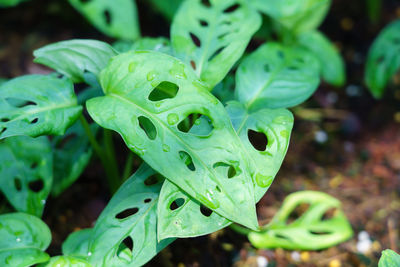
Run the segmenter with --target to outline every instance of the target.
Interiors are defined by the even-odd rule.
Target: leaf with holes
[[[134,0],[115,0],[111,1],[107,0],[68,0],[74,8],[75,8],[84,16],[99,30],[108,36],[120,39],[131,40],[137,39],[140,35],[139,23],[138,19],[137,8]]]
[[[46,200],[50,192],[53,178],[53,163],[51,146],[46,137],[32,138],[23,136],[11,137],[0,142],[0,189],[4,194],[16,210],[29,213],[41,217]]]
[[[34,51],[35,58],[33,62],[42,64],[53,69],[69,78],[74,82],[80,82],[84,81],[84,76],[87,71],[97,76],[100,72],[107,64],[112,57],[118,54],[109,44],[100,41],[85,39],[77,39],[73,40],[68,40],[50,44]]]
[[[0,139],[12,136],[23,135],[28,135],[34,137],[42,135],[62,135],[69,126],[73,124],[81,113],[82,107],[77,105],[77,100],[73,90],[73,85],[69,79],[58,79],[52,76],[32,75],[28,75],[13,79],[0,86]]]
[[[293,116],[288,110],[282,109],[271,110],[267,109],[260,110],[254,113],[248,113],[242,104],[238,102],[229,102],[226,108],[231,118],[232,123],[240,138],[247,152],[247,157],[251,159],[251,170],[255,192],[255,199],[257,203],[268,189],[272,182],[282,163],[288,147],[291,132],[293,125]],[[158,215],[159,219],[158,228],[159,239],[163,239],[169,237],[189,237],[203,235],[216,231],[225,227],[232,222],[208,209],[186,194],[171,182],[165,181],[160,194],[160,199],[158,207]],[[230,179],[234,174],[234,170],[230,164],[217,164],[214,168]],[[197,130],[194,126],[192,130]]]
[[[71,233],[63,243],[62,246],[62,251],[63,255],[70,256],[75,258],[79,258],[84,259],[88,256],[88,252],[89,240],[91,237],[93,229],[92,228],[88,228],[86,229],[78,230],[78,231]]]
[[[387,249],[383,251],[382,250],[382,255],[379,261],[378,266],[379,267],[393,267],[400,266],[400,255],[393,251],[394,250]]]
[[[250,111],[254,111],[265,108],[278,108],[291,107],[300,104],[311,96],[317,88],[320,82],[319,75],[319,64],[315,57],[309,52],[298,47],[286,47],[280,44],[271,42],[263,45],[243,60],[236,73],[236,89],[235,91],[236,99],[245,104]]]
[[[0,215],[0,265],[6,267],[21,267],[30,266],[39,263],[48,261],[50,257],[46,253],[42,252],[47,249],[51,241],[51,232],[45,223],[38,218],[29,214],[19,213],[10,213],[8,214]]]
[[[171,28],[171,38],[172,46],[177,56],[193,68],[198,76],[209,85],[210,90],[219,82],[223,79],[234,64],[242,55],[252,36],[258,29],[261,24],[261,17],[256,11],[250,8],[244,3],[240,4],[240,1],[230,0],[210,0],[211,3],[205,4],[200,0],[185,0],[174,18]]]
[[[289,195],[284,201],[281,208],[269,224],[265,226],[265,230],[261,232],[253,232],[249,233],[248,237],[251,243],[257,248],[269,249],[270,248],[280,248],[296,250],[319,250],[333,246],[345,241],[354,234],[346,217],[341,209],[341,205],[340,201],[322,192],[310,191],[301,191]],[[309,205],[308,209],[295,220],[289,223],[290,216],[300,204],[305,204]],[[331,215],[331,218],[323,218],[327,215]]]
[[[122,54],[114,58],[112,62],[101,74],[101,83],[106,96],[89,100],[87,104],[88,110],[93,119],[103,127],[118,131],[130,149],[142,157],[149,165],[206,206],[223,216],[256,230],[257,224],[254,197],[254,189],[252,183],[246,154],[223,106],[202,84],[190,67],[175,58],[156,52],[139,51]],[[232,180],[216,171],[214,166],[219,163],[231,164],[237,173]],[[200,134],[187,133],[192,125],[203,122],[210,125]],[[206,120],[196,120],[201,114]]]
[[[64,136],[58,136],[52,139],[52,143],[54,156],[54,178],[52,188],[52,193],[55,197],[60,194],[74,182],[82,173],[88,164],[92,154],[92,149],[87,136],[81,124],[78,122],[69,128]],[[96,131],[95,128],[97,128],[95,124],[92,125],[92,130]]]
[[[365,81],[369,90],[375,98],[381,98],[384,92],[385,87],[389,81],[400,68],[400,19],[399,19],[386,26],[375,40],[370,49],[367,58],[365,73]]]
[[[325,35],[318,31],[311,31],[300,34],[297,41],[300,45],[313,53],[319,61],[320,65],[322,78],[327,82],[333,85],[338,86],[343,86],[345,82],[345,65],[343,59],[336,48],[329,40]]]
[[[147,262],[166,246],[171,243],[174,239],[164,240],[158,244],[156,231],[157,217],[156,210],[162,181],[153,180],[155,173],[151,168],[144,164],[137,170],[137,172],[124,183],[113,197],[98,219],[89,239],[88,260],[93,266],[140,266]]]
[[[146,38],[141,38],[134,42],[126,41],[117,41],[114,45],[115,49],[119,51],[120,52],[127,52],[133,50],[148,50],[157,51],[168,54],[172,54],[172,48],[171,48],[169,40],[163,37],[154,38],[150,37],[144,37]]]
[[[263,0],[250,0],[249,3],[253,4],[254,7],[271,17],[276,21],[294,33],[298,33],[316,29],[324,19],[331,5],[331,0],[304,0],[300,1],[296,0],[271,0],[267,1]]]

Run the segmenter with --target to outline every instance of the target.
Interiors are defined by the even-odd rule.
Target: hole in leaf
[[[337,210],[337,208],[330,208],[332,209],[328,209],[323,215],[321,219],[322,220],[329,220],[333,218],[336,214]]]
[[[38,118],[33,119],[30,123],[33,124],[37,123],[38,122]]]
[[[207,217],[211,216],[211,215],[213,211],[202,204],[200,206],[200,210],[203,215]]]
[[[111,14],[109,10],[104,10],[104,13],[103,14],[106,24],[109,25],[111,24]]]
[[[274,235],[276,236],[275,237],[287,240],[290,240],[288,237],[278,233]]]
[[[177,95],[179,88],[176,84],[167,81],[163,81],[165,82],[162,82],[153,89],[149,95],[148,99],[151,101],[160,101],[166,99],[174,98]]]
[[[16,177],[15,179],[14,177],[14,185],[17,191],[21,191],[22,187],[22,183],[20,178]]]
[[[297,205],[295,209],[292,211],[288,217],[287,222],[287,224],[289,224],[295,221],[299,218],[309,209],[310,205],[311,204],[306,203],[302,203],[298,205]]]
[[[27,101],[22,99],[14,98],[7,98],[4,100],[6,100],[8,104],[17,108],[22,108],[28,106],[35,106],[36,104],[35,102],[31,101]]]
[[[195,71],[196,69],[196,64],[192,59],[190,62],[191,66]]]
[[[193,163],[192,158],[187,152],[183,151],[179,151],[180,160],[181,159],[182,159],[185,165],[186,165],[189,170],[194,171],[195,171],[195,167]]]
[[[331,234],[331,232],[323,231],[317,231],[309,230],[310,234],[317,235],[326,235]]]
[[[124,259],[129,259],[130,262],[132,259],[132,252],[134,247],[134,243],[131,237],[129,236],[127,236],[120,244],[118,248],[117,253],[118,257]],[[126,249],[127,250],[128,248],[129,252],[127,253]]]
[[[41,191],[44,187],[44,183],[42,179],[39,179],[29,182],[28,186],[30,190],[37,193]]]
[[[204,6],[209,7],[211,7],[211,4],[209,0],[201,0],[201,2]]]
[[[136,207],[132,208],[129,208],[124,210],[116,215],[115,218],[120,219],[120,220],[125,219],[136,214],[136,213],[140,210]]]
[[[222,48],[217,49],[211,56],[209,59],[210,62],[212,60],[221,53],[225,47],[220,47]]]
[[[8,118],[2,118],[0,121],[4,123],[10,121]]]
[[[144,203],[148,203],[151,202],[152,199],[150,198],[146,198],[144,201]]]
[[[204,20],[199,20],[200,25],[203,27],[207,27],[208,26],[208,22]]]
[[[154,185],[159,183],[163,181],[164,179],[164,177],[162,175],[158,174],[154,174],[150,176],[144,181],[144,183],[147,187],[148,186]]]
[[[240,6],[239,4],[235,4],[231,6],[230,6],[223,11],[225,13],[231,13],[237,10]]]
[[[269,64],[265,64],[264,67],[264,71],[266,72],[270,72],[270,68]]]
[[[248,138],[250,142],[255,149],[259,151],[265,151],[268,144],[268,140],[266,135],[264,133],[255,131],[250,129],[248,131]]]
[[[5,128],[3,128],[0,130],[0,134],[1,134],[6,131],[7,128],[3,127]]]
[[[230,33],[228,32],[224,32],[226,33],[223,33],[217,36],[219,37],[216,37],[220,40],[221,40]]]
[[[169,208],[171,209],[169,210],[175,210],[181,207],[185,203],[185,199],[181,198],[179,198],[175,200],[171,203]]]
[[[217,185],[215,189],[219,192],[221,193],[222,191],[219,186],[218,187]]]
[[[237,175],[237,172],[234,166],[223,162],[218,162],[214,164],[213,167],[215,169],[223,175],[224,175],[228,178],[232,178]]]
[[[156,127],[154,125],[151,121],[151,120],[146,117],[142,116],[140,116],[139,118],[138,116],[139,125],[146,134],[149,139],[154,141],[157,135]]]
[[[199,38],[194,34],[191,32],[190,31],[190,36],[192,40],[193,43],[198,47],[202,46],[201,45],[201,42]]]
[[[177,125],[179,131],[186,133],[188,133],[192,128],[195,124],[197,126],[193,134],[201,136],[208,136],[212,131],[214,127],[213,127],[211,119],[207,116],[199,113],[191,113]]]
[[[32,169],[33,169],[37,168],[38,164],[37,162],[33,162],[30,167]]]

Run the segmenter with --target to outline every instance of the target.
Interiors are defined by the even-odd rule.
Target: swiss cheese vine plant
[[[260,11],[272,14],[281,27],[289,27],[301,44],[310,44],[310,38],[330,46],[321,34],[312,30],[320,23],[328,7],[328,1],[308,1],[295,7],[301,11],[301,17],[283,12],[290,3],[276,1],[270,7],[260,1],[219,0],[184,0],[173,18],[170,38],[140,38],[133,42],[119,42],[113,47],[106,43],[94,40],[70,40],[48,45],[34,51],[35,61],[55,70],[51,75],[25,75],[0,84],[0,190],[17,212],[0,215],[0,265],[5,266],[29,266],[40,263],[44,266],[139,266],[144,264],[176,238],[193,237],[207,234],[236,223],[255,231],[259,230],[255,205],[267,191],[274,179],[286,154],[293,125],[293,116],[288,109],[306,100],[318,86],[322,64],[316,58],[324,47],[315,46],[285,45],[274,42],[264,44],[239,61],[262,22]],[[45,251],[51,240],[50,230],[40,219],[49,194],[59,195],[77,179],[89,163],[93,153],[101,160],[110,189],[114,195],[92,228],[74,232],[64,242],[61,256],[50,257]],[[132,153],[130,153],[123,174],[119,170],[113,145],[114,134],[119,134],[129,149],[144,161],[138,170],[132,175]],[[100,28],[106,27],[96,14],[116,8],[107,1],[92,0],[86,3],[70,0]],[[336,200],[317,194],[315,200],[321,202],[309,213],[320,217],[327,207],[339,207]],[[342,84],[341,75],[322,70],[323,78]],[[347,231],[340,239],[352,232],[341,212],[338,225]],[[224,95],[226,84],[235,84],[235,93]],[[107,30],[130,35],[114,23]],[[330,231],[336,232],[337,220],[325,222]],[[84,83],[88,86],[82,90],[74,90],[75,83]],[[119,19],[132,17],[134,13],[124,12]],[[237,68],[234,78],[229,74],[232,68]],[[220,99],[212,94],[213,89]]]

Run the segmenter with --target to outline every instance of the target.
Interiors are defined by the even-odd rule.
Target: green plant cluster
[[[0,84],[0,189],[17,213],[0,214],[0,263],[6,266],[28,266],[41,263],[45,266],[141,266],[176,238],[193,237],[208,234],[235,223],[255,231],[259,231],[255,205],[267,191],[274,179],[286,154],[293,125],[293,116],[288,109],[307,100],[318,87],[321,78],[334,85],[342,85],[345,80],[343,61],[330,41],[317,29],[331,5],[329,0],[286,1],[198,0],[173,1],[170,7],[181,6],[175,11],[166,10],[166,17],[173,15],[170,39],[140,37],[134,1],[120,1],[121,5],[106,0],[76,1],[70,3],[106,34],[122,39],[113,46],[96,40],[69,40],[48,45],[35,51],[35,62],[53,69],[55,73],[48,75],[25,75]],[[337,199],[318,192],[302,192],[288,198],[274,220],[259,232],[248,232],[250,241],[257,247],[283,247],[291,249],[321,249],[342,242],[353,234]],[[93,154],[101,160],[111,192],[115,193],[93,227],[72,233],[63,244],[62,256],[50,257],[45,251],[51,240],[50,231],[40,219],[49,193],[57,197],[83,173]],[[118,133],[129,149],[145,161],[132,176],[132,154],[129,154],[124,172],[119,171],[113,144],[113,133]],[[279,41],[269,41],[243,57],[246,48],[255,33],[274,32],[279,36]],[[309,211],[291,225],[286,219],[295,206],[304,202],[311,204]],[[331,207],[337,209],[333,217],[327,221],[321,217]],[[86,83],[86,88],[78,92],[73,89],[76,83]],[[160,10],[165,1],[151,1]],[[89,124],[88,115],[94,122]]]

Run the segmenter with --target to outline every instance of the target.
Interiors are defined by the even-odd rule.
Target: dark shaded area
[[[386,91],[384,99],[379,101],[374,100],[363,85],[364,64],[369,46],[383,26],[400,16],[400,2],[396,0],[384,0],[381,19],[375,24],[368,19],[364,0],[334,0],[330,13],[320,29],[338,46],[346,61],[347,73],[347,84],[342,88],[335,88],[322,83],[315,95],[306,103],[294,109],[296,120],[290,147],[282,168],[267,194],[258,204],[260,224],[267,224],[279,208],[286,195],[299,190],[317,190],[327,192],[342,201],[344,210],[352,225],[356,236],[347,242],[326,250],[315,252],[302,252],[300,261],[295,261],[291,252],[280,249],[272,250],[256,250],[250,246],[246,237],[238,234],[228,228],[204,237],[177,240],[152,260],[147,266],[256,266],[256,256],[263,256],[276,266],[327,266],[334,260],[341,262],[343,266],[374,266],[383,248],[397,249],[398,244],[400,213],[400,77],[396,76]],[[48,69],[32,63],[32,51],[48,43],[75,38],[92,38],[110,42],[114,41],[97,31],[64,0],[31,0],[15,8],[0,9],[0,77],[10,78],[29,73],[47,73]],[[80,179],[59,197],[48,199],[43,218],[52,230],[53,240],[48,252],[53,255],[60,254],[62,241],[72,232],[84,228],[91,227],[110,198],[102,169],[98,160],[94,159]],[[138,5],[142,35],[148,36],[169,36],[169,22],[149,8],[145,0],[139,0]],[[372,250],[366,256],[356,252],[357,233],[364,230],[368,232],[373,242]],[[115,136],[116,149],[121,169],[126,157],[127,149],[118,136]],[[265,41],[259,35],[248,47],[253,49]],[[190,157],[184,155],[183,160],[189,169],[194,167]],[[15,181],[17,188],[21,186],[18,176]],[[173,203],[171,208],[178,208],[180,203]],[[294,214],[293,221],[301,212],[301,206],[298,214]],[[202,210],[206,217],[210,210]],[[158,180],[147,181],[150,185]],[[134,246],[127,241],[127,247]],[[140,165],[137,159],[135,167]],[[151,130],[145,132],[151,134]]]

